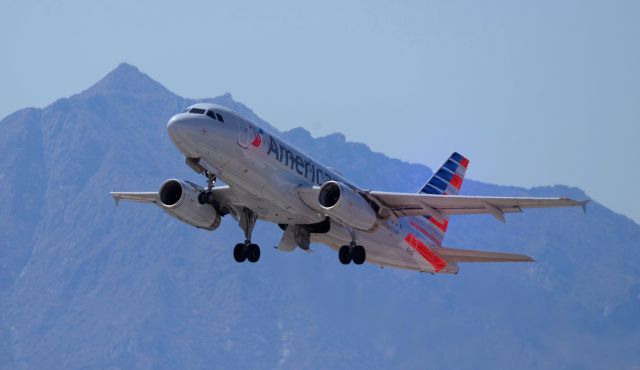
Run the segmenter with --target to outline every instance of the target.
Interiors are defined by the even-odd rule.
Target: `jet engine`
[[[326,215],[337,220],[343,224],[362,230],[370,230],[375,226],[377,218],[376,212],[368,202],[359,194],[345,184],[335,181],[328,181],[321,186],[318,195],[318,200],[320,207]]]
[[[220,224],[221,218],[216,209],[212,206],[208,204],[199,204],[198,199],[199,191],[191,186],[179,180],[171,179],[163,183],[158,194],[159,206],[169,214],[184,222],[193,226],[211,231],[217,228]]]

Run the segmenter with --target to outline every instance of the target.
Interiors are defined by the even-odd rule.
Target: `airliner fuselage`
[[[326,216],[309,207],[298,194],[300,188],[319,186],[331,180],[339,181],[349,186],[354,185],[335,171],[313,159],[268,131],[225,107],[209,104],[197,104],[171,118],[167,125],[169,134],[177,148],[188,158],[199,158],[201,165],[237,192],[239,197],[244,199],[244,206],[253,210],[261,220],[283,225],[314,224],[324,222]],[[357,242],[367,246],[367,260],[373,263],[382,258],[387,264],[399,267],[418,269],[427,272],[434,272],[431,265],[417,263],[412,248],[396,248],[401,244],[400,231],[408,227],[405,219],[400,219],[396,222],[389,219],[379,221],[375,228],[366,232],[355,231]],[[338,223],[332,223],[329,233],[311,233],[311,242],[326,244],[337,250],[342,246],[351,242],[351,232]],[[212,111],[221,115],[224,122],[199,113],[190,113],[194,108]]]

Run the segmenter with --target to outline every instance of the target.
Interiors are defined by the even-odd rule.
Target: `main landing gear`
[[[245,242],[237,244],[234,249],[233,253],[235,261],[240,263],[248,260],[249,262],[254,263],[258,261],[260,257],[260,247],[256,244],[251,243],[251,235],[257,219],[257,216],[254,212],[247,208],[243,208],[240,218],[240,226],[243,230],[245,235]]]
[[[353,261],[355,265],[360,265],[364,263],[366,259],[366,252],[363,246],[356,244],[357,236],[356,231],[350,228],[347,228],[349,232],[351,237],[351,241],[349,245],[344,245],[339,249],[338,253],[339,259],[342,264],[346,265]]]
[[[207,178],[207,186],[206,190],[201,192],[198,196],[198,202],[201,204],[209,204],[213,206],[217,209],[219,209],[218,205],[214,197],[214,193],[212,191],[215,185],[216,177],[215,175],[205,170],[204,174]]]
[[[342,264],[346,265],[353,261],[355,265],[360,265],[364,263],[366,259],[366,252],[363,246],[359,245],[355,245],[355,243],[351,243],[351,245],[345,245],[340,248],[338,253],[339,259]]]

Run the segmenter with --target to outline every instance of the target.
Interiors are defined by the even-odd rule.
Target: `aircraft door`
[[[244,120],[239,118],[238,121],[239,134],[238,143],[241,147],[247,148],[252,137],[253,131],[252,127],[251,126],[248,122]]]

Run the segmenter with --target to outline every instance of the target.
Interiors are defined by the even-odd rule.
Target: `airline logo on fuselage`
[[[333,179],[330,174],[326,173],[324,169],[310,160],[300,155],[279,142],[271,136],[269,136],[269,148],[267,154],[269,156],[273,156],[281,163],[290,168],[291,171],[296,173],[315,184],[320,185]]]
[[[263,140],[263,135],[264,133],[262,129],[260,128],[258,133],[257,133],[255,137],[251,143],[251,145],[257,148],[260,147],[261,144]]]

